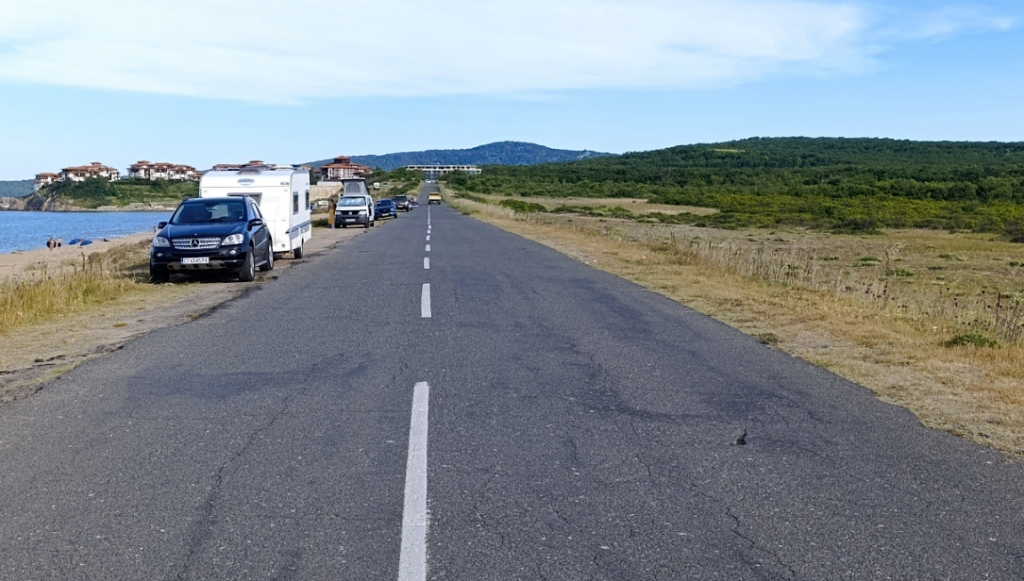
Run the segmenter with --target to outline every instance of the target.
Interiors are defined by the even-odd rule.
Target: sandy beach
[[[15,252],[7,254],[0,254],[0,278],[22,275],[27,271],[35,271],[45,268],[51,272],[59,268],[65,263],[74,260],[81,261],[83,255],[88,256],[93,253],[106,251],[118,245],[146,240],[150,240],[153,235],[152,231],[118,238],[111,238],[107,240],[97,240],[87,246],[67,245],[51,250],[44,248],[35,250]]]

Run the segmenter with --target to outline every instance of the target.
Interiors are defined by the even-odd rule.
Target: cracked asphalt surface
[[[431,269],[423,270],[426,205],[289,270],[285,275],[191,323],[154,332],[51,383],[34,397],[0,408],[0,580],[317,580],[397,578],[412,385],[430,383],[428,578],[437,580],[598,579],[860,580],[865,579],[1024,579],[1024,468],[1001,455],[920,425],[908,411],[877,401],[868,391],[646,290],[446,208],[432,206]],[[431,283],[432,318],[420,318],[421,284]]]

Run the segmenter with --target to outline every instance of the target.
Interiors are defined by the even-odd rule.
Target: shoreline
[[[148,204],[146,207],[131,207],[109,206],[102,206],[98,208],[89,208],[73,207],[65,209],[18,209],[14,208],[0,207],[0,212],[18,212],[29,213],[33,212],[44,213],[73,213],[82,212],[86,213],[109,212],[128,212],[132,213],[143,212],[162,212],[173,211],[176,206],[155,207]]]
[[[67,245],[51,250],[46,248],[0,253],[0,279],[5,279],[45,268],[50,272],[60,268],[64,262],[81,258],[96,252],[103,252],[119,245],[135,243],[150,239],[155,234],[151,231],[116,237],[109,237],[105,240],[97,240],[87,246]]]

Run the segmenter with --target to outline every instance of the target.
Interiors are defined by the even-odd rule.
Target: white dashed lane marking
[[[422,288],[421,301],[421,318],[431,318],[430,283],[425,283]]]
[[[429,403],[429,385],[425,382],[415,383],[410,425],[402,527],[402,532],[398,581],[426,581],[426,538],[428,526],[427,497],[427,458]]]
[[[429,257],[424,257],[424,269],[430,269],[430,261]]]

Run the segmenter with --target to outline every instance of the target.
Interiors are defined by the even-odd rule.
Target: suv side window
[[[249,204],[250,204],[251,211],[252,215],[256,218],[263,219],[259,209],[258,205],[254,202],[250,200]]]

